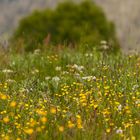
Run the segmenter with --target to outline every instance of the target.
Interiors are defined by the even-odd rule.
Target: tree
[[[50,9],[46,9],[42,11],[35,11],[30,15],[26,17],[21,20],[18,27],[14,33],[12,41],[16,41],[20,39],[24,40],[24,41],[26,45],[25,49],[28,51],[32,51],[37,48],[38,48],[38,46],[43,44],[44,41],[49,35],[50,43],[55,45],[57,44],[61,44],[70,45],[68,44],[76,45],[80,43],[87,43],[91,45],[91,46],[95,46],[97,43],[98,45],[101,40],[106,40],[107,42],[111,42],[111,48],[113,51],[117,49],[119,49],[119,44],[117,39],[116,36],[114,25],[113,23],[108,21],[106,17],[101,8],[96,5],[92,2],[86,2],[88,1],[77,4],[76,4],[72,2],[67,2],[59,4],[54,10]]]

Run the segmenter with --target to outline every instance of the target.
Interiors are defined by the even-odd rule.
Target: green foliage
[[[47,9],[43,11],[36,11],[31,14],[31,15],[26,17],[21,20],[19,26],[15,32],[13,36],[13,40],[15,41],[20,40],[18,39],[23,40],[25,44],[25,48],[27,51],[31,51],[43,45],[45,39],[47,39],[47,44],[48,42],[55,45],[57,44],[70,45],[75,46],[78,44],[88,43],[90,47],[91,46],[94,46],[98,44],[101,40],[105,40],[110,43],[111,48],[113,51],[117,49],[119,49],[119,44],[117,40],[115,35],[115,31],[113,23],[108,21],[106,17],[101,8],[97,6],[93,3],[89,2],[86,1],[79,4],[76,4],[72,2],[67,2],[59,4],[54,10],[50,9]]]
[[[104,55],[100,52],[88,51],[82,52],[67,48],[57,52],[43,52],[35,51],[34,53],[16,54],[6,54],[9,59],[7,65],[3,65],[0,58],[1,69],[0,70],[0,140],[19,140],[17,139],[26,140],[140,140],[140,81],[140,55],[136,55],[124,56],[120,54],[116,55],[111,54],[109,55]]]

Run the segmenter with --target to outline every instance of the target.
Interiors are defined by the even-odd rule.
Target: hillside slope
[[[139,47],[140,42],[139,37],[140,39],[140,27],[140,20],[139,16],[140,10],[140,1],[138,0],[133,1],[131,0],[124,0],[126,1],[118,0],[95,0],[104,10],[109,18],[115,22],[117,28],[117,32],[120,40],[122,44],[124,50],[128,50],[130,48],[138,48],[140,51],[140,45]],[[2,12],[0,12],[0,35],[6,32],[8,32],[12,30],[16,27],[20,18],[34,10],[34,9],[43,8],[47,6],[52,7],[58,2],[63,0],[38,0],[37,1],[31,0],[21,0],[0,0],[0,8]]]

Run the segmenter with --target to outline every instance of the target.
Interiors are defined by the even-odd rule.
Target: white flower
[[[13,71],[9,69],[5,69],[1,71],[4,73],[13,73]]]
[[[76,69],[78,69],[78,65],[76,64],[75,63],[72,67]]]
[[[123,132],[123,130],[119,128],[119,129],[116,130],[117,135],[118,134],[122,134]]]
[[[91,58],[93,55],[92,53],[89,54]]]
[[[87,53],[84,55],[87,57],[90,55]]]
[[[103,40],[101,40],[100,44],[103,45],[107,44],[107,41]]]
[[[136,100],[135,103],[136,104],[140,104],[140,100]]]
[[[91,53],[86,53],[85,56],[88,57],[92,57],[94,55]]]
[[[75,76],[78,77],[81,75],[79,73],[75,73]]]
[[[51,78],[52,77],[48,76],[44,78],[46,79],[45,80],[47,81],[51,79]]]
[[[15,83],[16,81],[11,79],[7,79],[9,80],[6,80],[6,82],[11,83]]]
[[[39,73],[39,70],[38,69],[34,69],[31,73],[34,74]]]
[[[52,83],[54,88],[57,89],[59,84],[60,78],[57,76],[56,76],[52,78]]]
[[[92,68],[93,73],[96,69],[94,68]]]
[[[137,90],[135,89],[139,88],[139,85],[133,85],[132,90]]]
[[[81,78],[84,80],[96,80],[96,77],[94,76],[86,76]]]
[[[101,48],[105,50],[109,49],[109,47],[106,41],[104,40],[103,40],[99,43],[101,44]]]
[[[58,66],[54,69],[57,71],[61,71],[61,67]]]
[[[122,110],[122,106],[121,103],[118,107],[118,110],[121,111]]]
[[[41,50],[40,52],[40,49],[36,49],[34,52],[34,54],[40,54]]]
[[[67,71],[63,71],[62,73],[63,75],[68,74],[70,73]]]
[[[61,79],[57,76],[56,76],[52,78],[52,81],[56,82],[57,84],[60,80]]]
[[[79,66],[76,64],[75,63],[72,67],[77,70],[80,71],[82,71],[84,68],[84,66]]]

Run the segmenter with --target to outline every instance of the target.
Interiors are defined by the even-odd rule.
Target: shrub
[[[30,15],[26,17],[21,20],[18,27],[14,33],[13,38],[12,40],[17,42],[17,40],[23,40],[25,44],[25,50],[28,51],[32,51],[42,45],[46,40],[46,44],[50,43],[54,45],[59,44],[75,46],[80,43],[86,43],[91,44],[88,46],[94,46],[98,44],[102,40],[106,40],[107,42],[111,42],[111,48],[113,51],[119,48],[119,44],[116,37],[115,30],[113,23],[108,21],[106,17],[101,8],[96,5],[94,4],[96,3],[88,2],[86,1],[79,4],[76,4],[72,2],[67,2],[59,4],[54,10],[50,9],[48,9],[41,11],[35,11]]]

